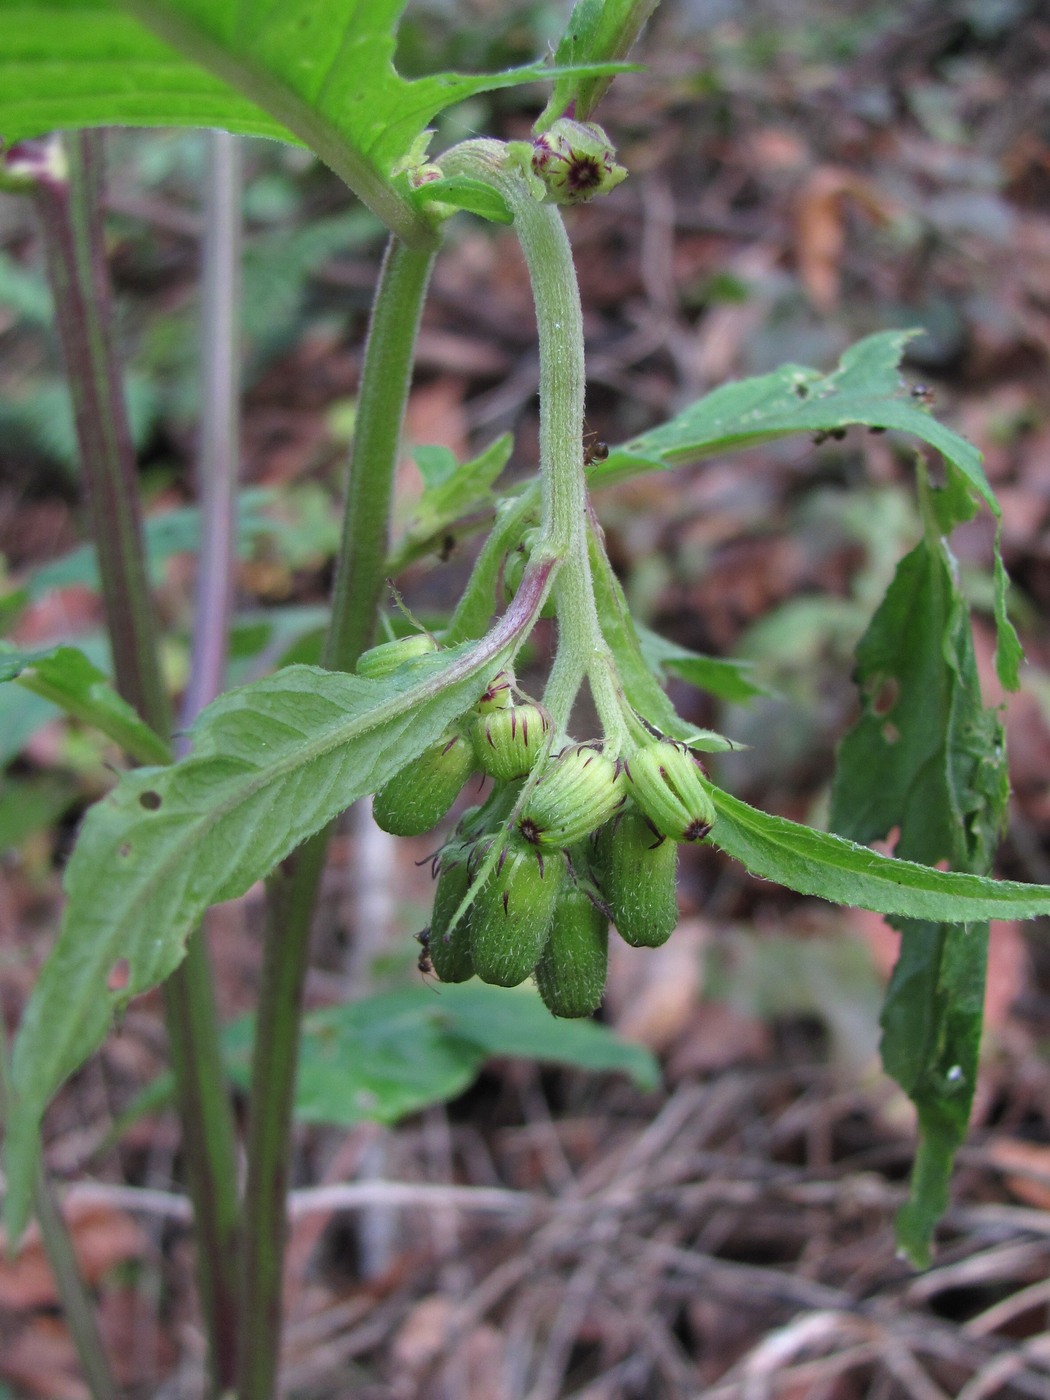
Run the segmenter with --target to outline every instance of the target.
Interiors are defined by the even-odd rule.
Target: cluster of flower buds
[[[442,981],[464,981],[475,975],[488,983],[513,987],[533,975],[545,1004],[557,1016],[587,1016],[597,1008],[604,992],[610,922],[631,946],[659,946],[669,938],[677,920],[676,875],[678,844],[702,841],[714,822],[715,812],[700,762],[684,744],[656,737],[615,761],[597,743],[571,744],[551,755],[552,721],[543,705],[519,698],[511,671],[495,675],[472,711],[377,793],[372,808],[381,827],[397,835],[420,835],[445,817],[470,774],[480,772],[494,781],[483,805],[469,809],[432,861],[437,883],[426,947],[427,962]],[[398,666],[437,647],[423,634],[373,648],[358,664],[362,675],[389,675]]]

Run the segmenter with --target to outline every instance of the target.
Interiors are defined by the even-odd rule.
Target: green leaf
[[[756,876],[774,881],[798,892],[844,905],[933,922],[976,922],[991,918],[1024,919],[1050,915],[1050,886],[1001,881],[967,873],[947,872],[877,853],[845,839],[758,810],[712,785],[711,795],[719,815],[710,840]]]
[[[305,1015],[293,1110],[299,1121],[346,1126],[366,1120],[392,1124],[431,1105],[448,1101],[470,1087],[487,1061],[494,1057],[517,1057],[598,1072],[627,1074],[642,1091],[653,1091],[660,1083],[660,1068],[649,1050],[622,1040],[596,1021],[556,1021],[529,987],[511,990],[474,983],[406,988]],[[254,1018],[246,1016],[224,1029],[222,1050],[233,1082],[248,1087]],[[145,1113],[155,1111],[170,1102],[174,1086],[172,1076],[164,1074],[140,1093],[113,1130],[116,1137]]]
[[[438,548],[449,528],[467,514],[491,506],[493,499],[491,488],[508,461],[513,445],[513,436],[508,433],[494,440],[477,457],[459,466],[450,450],[442,447],[421,447],[416,449],[414,455],[425,484],[424,490],[406,530],[392,554],[389,563],[390,572],[397,573],[411,559],[423,552]]]
[[[863,843],[879,839],[901,826],[898,854],[930,865],[946,859],[956,868],[986,871],[997,842],[1008,789],[1002,731],[996,714],[983,708],[974,658],[967,605],[956,587],[951,561],[943,542],[924,539],[902,560],[885,597],[858,646],[856,676],[861,694],[862,714],[839,748],[829,821],[833,829]]]
[[[467,211],[493,222],[503,225],[510,225],[513,221],[513,215],[501,194],[490,185],[480,180],[457,175],[422,184],[413,193],[414,202],[423,210],[431,203],[443,204]]]
[[[480,984],[411,987],[307,1014],[305,1020],[293,1111],[302,1122],[348,1126],[364,1120],[392,1124],[430,1105],[452,1099],[469,1087],[489,1058],[513,1056],[596,1071],[627,1073],[641,1089],[652,1090],[659,1084],[659,1069],[649,1051],[620,1040],[597,1023],[555,1021],[532,990],[509,991]],[[253,1020],[247,1017],[228,1029],[224,1038],[234,1082],[248,1086]]]
[[[18,1236],[27,1216],[37,1152],[39,1120],[52,1093],[103,1039],[112,1017],[131,997],[160,983],[183,958],[186,937],[209,905],[240,896],[295,848],[358,798],[374,791],[441,736],[448,724],[472,704],[488,679],[512,654],[514,641],[532,619],[525,616],[479,644],[422,657],[380,681],[298,665],[221,697],[203,712],[193,732],[193,752],[173,765],[130,772],[88,813],[66,872],[67,909],[57,941],[26,1008],[14,1053],[14,1103],[7,1135],[8,1190],[5,1207],[12,1236]],[[122,989],[110,990],[110,974],[116,965],[125,973]]]
[[[899,828],[896,854],[932,865],[945,860],[958,869],[984,874],[991,866],[1009,798],[1004,739],[998,713],[983,706],[966,601],[957,586],[955,566],[942,533],[972,515],[970,497],[951,477],[945,489],[931,493],[921,482],[927,525],[925,536],[903,561],[857,649],[857,675],[863,713],[840,747],[832,796],[831,825],[840,833],[868,842]],[[884,1065],[917,1106],[921,1144],[908,1202],[898,1219],[898,1241],[919,1267],[928,1262],[933,1231],[946,1203],[954,1155],[965,1135],[975,1086],[983,1013],[987,925],[905,921],[900,959],[889,987],[882,1016]]]
[[[679,715],[647,662],[621,586],[612,569],[605,551],[591,531],[589,539],[592,576],[596,603],[604,637],[613,654],[628,702],[647,722],[662,734],[682,741],[699,750],[712,752],[731,750],[734,746],[733,742],[714,731],[691,725]]]
[[[646,663],[655,674],[672,673],[703,691],[730,703],[741,703],[769,693],[750,678],[752,662],[710,657],[693,651],[663,637],[636,620],[633,625]]]
[[[828,432],[855,424],[903,431],[929,444],[960,472],[970,495],[990,509],[997,523],[994,566],[996,588],[997,666],[1002,685],[1016,690],[1021,650],[1006,610],[1007,580],[999,549],[1002,515],[984,474],[978,449],[937,421],[900,381],[899,364],[905,347],[916,331],[890,331],[867,337],[846,351],[837,370],[825,376],[814,370],[790,365],[759,377],[724,385],[683,411],[675,419],[611,450],[607,461],[594,467],[589,478],[592,488],[654,468],[667,468],[800,432]]]
[[[48,773],[35,778],[16,779],[0,774],[0,852],[19,845],[30,837],[50,826],[66,812],[77,797],[77,785],[61,775]]]
[[[596,60],[625,58],[659,0],[577,0],[555,52],[555,62],[562,64],[586,63]],[[572,107],[572,113],[579,121],[587,120],[598,104],[612,80],[611,76],[589,77],[571,73],[557,80],[547,105],[534,130],[541,133]],[[628,71],[637,70],[638,65],[623,65]]]
[[[20,652],[0,642],[0,682],[17,679],[22,686],[74,717],[104,733],[139,763],[166,763],[170,758],[170,745],[139,718],[136,712],[114,689],[109,679],[80,651],[72,647],[60,646],[37,652]]]
[[[393,68],[397,28],[405,0],[361,0],[349,9],[343,0],[273,0],[264,7],[246,7],[236,0],[9,0],[0,59],[0,132],[9,143],[58,128],[100,125],[182,125],[212,127],[304,143],[335,170],[384,223],[415,247],[433,243],[432,227],[392,178],[392,170],[440,110],[484,91],[556,77],[564,70],[539,62],[506,72],[471,76],[441,73],[413,80],[402,79]]]
[[[897,1243],[917,1268],[928,1267],[933,1232],[948,1203],[949,1185],[954,1157],[966,1135],[978,1071],[988,940],[988,923],[950,924],[901,920],[902,945],[881,1013],[883,1066],[912,1099],[918,1114],[919,1142],[907,1201],[896,1218]]]

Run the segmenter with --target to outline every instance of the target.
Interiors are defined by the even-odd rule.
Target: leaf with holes
[[[532,621],[523,609],[482,642],[418,659],[379,681],[300,665],[225,695],[203,712],[194,730],[192,754],[173,765],[130,772],[88,815],[66,872],[67,911],[57,941],[26,1008],[14,1051],[14,1098],[6,1140],[8,1184],[5,1208],[11,1239],[25,1224],[35,1166],[40,1116],[54,1090],[101,1042],[115,1013],[133,996],[162,982],[183,957],[186,937],[209,905],[240,896],[302,842],[357,799],[374,791],[441,736],[448,724],[474,702],[490,676],[509,659],[515,642]],[[109,988],[111,970],[126,967],[126,982],[117,990]]]
[[[983,873],[991,867],[1009,796],[1004,738],[998,714],[982,704],[967,604],[956,583],[956,570],[942,532],[970,517],[970,505],[958,482],[934,492],[920,483],[927,521],[925,536],[903,561],[857,649],[856,679],[862,695],[862,715],[840,745],[832,798],[831,825],[841,833],[868,842],[899,828],[896,854],[932,865],[945,860],[957,869]],[[933,1230],[946,1205],[953,1158],[965,1136],[975,1087],[982,1023],[988,924],[898,920],[903,942],[882,1013],[884,1066],[917,1105],[920,1143],[908,1201],[898,1218],[898,1242],[919,1267],[928,1263]]]

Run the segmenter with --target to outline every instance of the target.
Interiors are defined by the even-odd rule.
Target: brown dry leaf
[[[455,1321],[456,1307],[452,1301],[439,1295],[434,1295],[421,1299],[408,1315],[393,1341],[391,1354],[395,1369],[419,1376],[439,1358],[448,1340]]]
[[[88,1390],[78,1375],[78,1364],[73,1344],[63,1323],[52,1317],[36,1317],[5,1347],[0,1358],[0,1376],[22,1395],[43,1400],[87,1400]]]
[[[664,1051],[678,1039],[690,1021],[700,994],[702,952],[710,938],[710,927],[705,921],[693,919],[680,922],[670,940],[658,949],[631,949],[616,939],[610,942],[611,967],[607,1001],[611,1022],[619,1034],[658,1053]]]
[[[1016,1198],[1039,1209],[1050,1210],[1050,1145],[1009,1138],[993,1138],[985,1150],[990,1161],[1004,1173],[1006,1186]]]
[[[148,1245],[144,1235],[130,1217],[105,1204],[71,1200],[64,1205],[64,1213],[82,1274],[88,1286],[94,1286],[117,1264],[147,1254]],[[18,1310],[59,1305],[57,1291],[38,1228],[33,1225],[17,1257],[12,1259],[7,1256],[4,1239],[0,1234],[0,1306]]]
[[[877,223],[885,223],[889,213],[886,201],[868,181],[846,168],[834,166],[819,166],[803,183],[796,198],[794,215],[796,260],[801,279],[814,305],[825,313],[835,308],[839,300],[841,262],[846,240],[846,202],[849,198]]]

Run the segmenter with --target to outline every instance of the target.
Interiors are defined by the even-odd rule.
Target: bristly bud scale
[[[555,905],[566,875],[566,858],[559,852],[542,853],[512,834],[501,854],[497,865],[486,878],[472,905],[471,948],[475,973],[486,983],[504,986],[517,986],[529,976],[541,955],[550,930]]]
[[[438,643],[429,633],[421,632],[380,644],[362,653],[357,662],[357,674],[375,679],[385,677],[405,663],[418,657],[438,650]]]
[[[373,802],[373,814],[378,825],[392,835],[415,836],[430,830],[449,810],[467,779],[476,767],[472,743],[460,732],[451,732],[427,749],[376,793]]]
[[[632,796],[658,833],[678,842],[694,842],[704,839],[714,823],[716,812],[704,782],[699,762],[685,745],[668,739],[660,739],[633,751],[625,765]]]
[[[602,829],[597,842],[597,878],[617,930],[627,943],[636,947],[658,947],[667,941],[676,926],[678,915],[676,889],[677,844],[672,840],[661,835],[630,801],[620,815]]]
[[[549,937],[535,970],[536,983],[542,999],[553,1015],[561,1017],[581,1017],[591,1015],[600,1005],[606,981],[608,954],[608,918],[596,906],[580,886],[570,882],[564,886],[556,904]]]
[[[624,802],[626,787],[624,776],[615,763],[596,748],[587,744],[564,749],[550,761],[528,799],[518,825],[523,838],[534,844],[549,847],[565,847],[573,845],[604,824]]]
[[[526,776],[534,767],[550,733],[551,719],[544,706],[532,703],[524,703],[478,716],[474,722],[472,732],[474,747],[479,766],[489,775],[498,780],[507,781]]]

